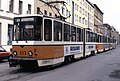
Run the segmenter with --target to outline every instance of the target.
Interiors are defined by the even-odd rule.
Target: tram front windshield
[[[32,42],[32,40],[41,41],[42,39],[42,34],[41,36],[42,32],[42,18],[39,18],[39,20],[36,19],[35,21],[31,22],[28,21],[24,22],[17,23],[15,26],[15,40],[20,41],[27,41],[31,40]]]

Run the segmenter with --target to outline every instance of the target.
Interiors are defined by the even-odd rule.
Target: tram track
[[[30,69],[18,68],[20,67],[16,68],[9,68],[8,66],[7,70],[1,71],[0,74],[0,81],[26,81],[38,76],[41,76],[47,73],[51,72],[52,71],[48,68],[40,68]],[[5,65],[4,67],[6,67]]]

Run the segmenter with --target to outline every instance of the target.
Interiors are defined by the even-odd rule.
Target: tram
[[[82,57],[86,57],[90,55],[94,55],[98,53],[99,52],[103,52],[103,51],[115,48],[116,42],[116,40],[112,38],[100,35],[89,30],[76,25],[71,24],[67,22],[61,21],[61,20],[46,16],[40,15],[22,15],[18,17],[15,17],[14,20],[14,40],[12,43],[12,56],[9,61],[9,66],[12,67],[20,66],[21,67],[26,67],[30,65],[39,67],[44,66],[54,65],[65,62],[72,61],[76,59],[78,59]]]

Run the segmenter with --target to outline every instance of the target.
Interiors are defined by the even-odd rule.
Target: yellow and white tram
[[[97,54],[95,53],[100,52],[111,49],[116,46],[115,41],[115,39],[109,38],[109,43],[108,41],[108,37],[102,36],[92,32],[92,31],[86,29],[79,26],[73,25],[69,23],[53,18],[41,15],[26,15],[28,16],[23,16],[15,17],[14,20],[14,39],[12,47],[12,58],[10,58],[9,63],[10,67],[14,67],[18,66],[23,67],[30,65],[35,65],[41,67],[41,66],[45,66],[52,65],[68,61],[71,61],[79,58],[88,56],[92,54]]]

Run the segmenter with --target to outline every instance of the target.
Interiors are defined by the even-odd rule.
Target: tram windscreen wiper
[[[24,37],[23,35],[24,39],[25,40],[34,40],[34,35],[33,28],[30,28],[26,29],[26,27],[23,31],[24,33]]]
[[[30,36],[27,31],[24,30],[24,32],[29,38]]]
[[[27,40],[31,38],[30,34],[25,30],[24,31],[24,39]]]

